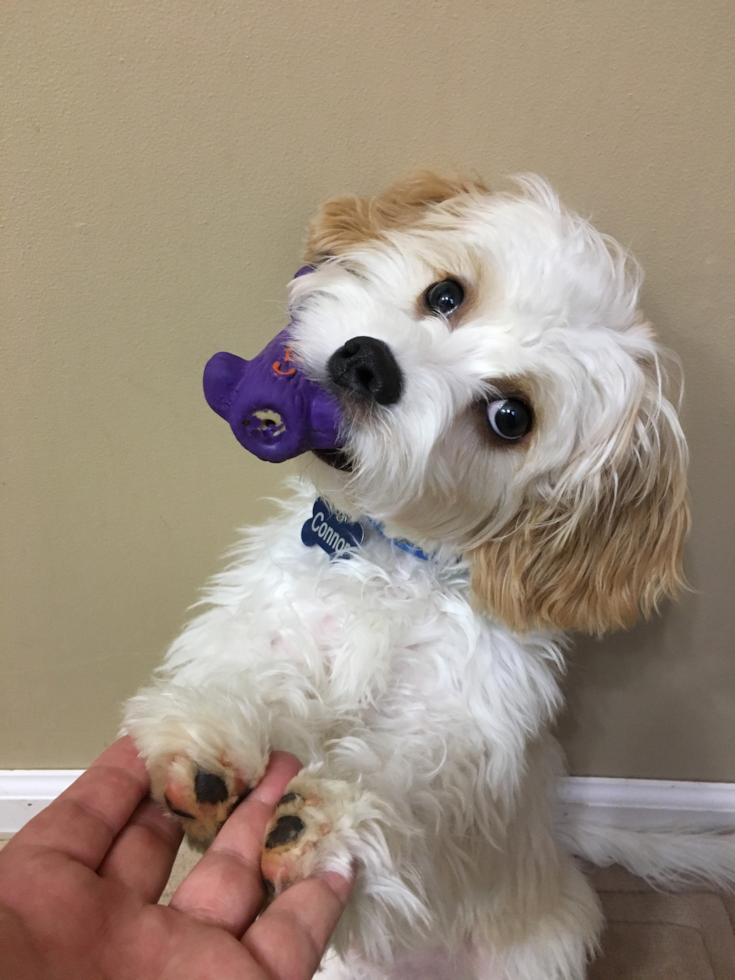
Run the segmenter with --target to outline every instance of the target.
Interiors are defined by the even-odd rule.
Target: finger
[[[98,870],[99,876],[122,882],[150,903],[157,902],[167,883],[183,834],[181,829],[153,800],[147,799],[140,803],[131,818],[115,840]]]
[[[249,796],[232,814],[205,855],[175,892],[170,906],[204,921],[215,924],[239,937],[261,909],[264,894],[260,865],[260,856],[266,827],[288,783],[302,767],[297,759],[288,753],[273,752],[265,776]]]
[[[148,791],[149,783],[145,767],[131,739],[127,736],[118,740],[97,758],[90,768],[54,801],[32,820],[18,835],[26,845],[42,845],[66,854],[73,859],[95,870],[99,866],[117,835]]]
[[[334,872],[326,872],[303,880],[285,890],[243,936],[242,942],[267,975],[277,980],[309,980],[317,969],[325,951],[330,937],[345,907],[354,883]]]

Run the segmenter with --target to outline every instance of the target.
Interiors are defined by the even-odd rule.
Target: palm
[[[83,777],[23,830],[0,854],[0,905],[9,910],[0,923],[0,945],[8,935],[15,936],[0,976],[21,980],[101,980],[210,980],[306,980],[311,977],[349,893],[349,885],[336,874],[305,880],[284,893],[257,919],[264,898],[258,858],[265,826],[286,785],[299,768],[295,758],[276,752],[265,778],[229,820],[207,854],[177,890],[169,907],[155,905],[166,883],[180,840],[180,830],[146,797],[148,786],[145,771],[130,740],[124,739],[114,744]]]

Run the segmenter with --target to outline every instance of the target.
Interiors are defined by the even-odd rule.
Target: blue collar
[[[382,536],[401,550],[424,561],[430,560],[431,556],[413,544],[403,539],[388,538],[379,523],[368,517],[356,522],[346,520],[333,510],[323,498],[318,498],[314,504],[311,517],[303,524],[301,531],[301,540],[308,547],[317,545],[327,552],[331,558],[350,557],[351,550],[362,543],[364,536],[364,523],[368,524]]]
[[[404,539],[389,538],[385,533],[381,524],[369,517],[364,518],[370,525],[374,529],[399,549],[422,560],[426,561],[430,560],[430,556],[417,546]]]

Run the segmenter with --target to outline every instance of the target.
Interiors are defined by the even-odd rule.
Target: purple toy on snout
[[[341,415],[338,400],[324,388],[304,376],[290,348],[289,327],[285,327],[253,360],[248,361],[236,355],[224,352],[217,353],[207,363],[204,373],[204,393],[209,406],[229,423],[235,436],[242,446],[262,460],[273,462],[281,462],[313,449],[334,449],[340,446],[339,434]],[[313,270],[306,266],[295,275],[302,275]]]

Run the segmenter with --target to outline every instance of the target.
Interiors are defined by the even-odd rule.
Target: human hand
[[[176,891],[168,907],[156,904],[167,882],[181,838],[181,831],[148,796],[147,772],[130,738],[119,739],[70,787],[14,837],[0,853],[0,980],[251,980],[307,980],[313,976],[350,893],[351,884],[338,874],[327,873],[303,880],[285,891],[257,918],[265,898],[259,861],[265,828],[288,782],[300,769],[297,759],[286,753],[274,752],[263,780],[230,817],[207,852]]]

